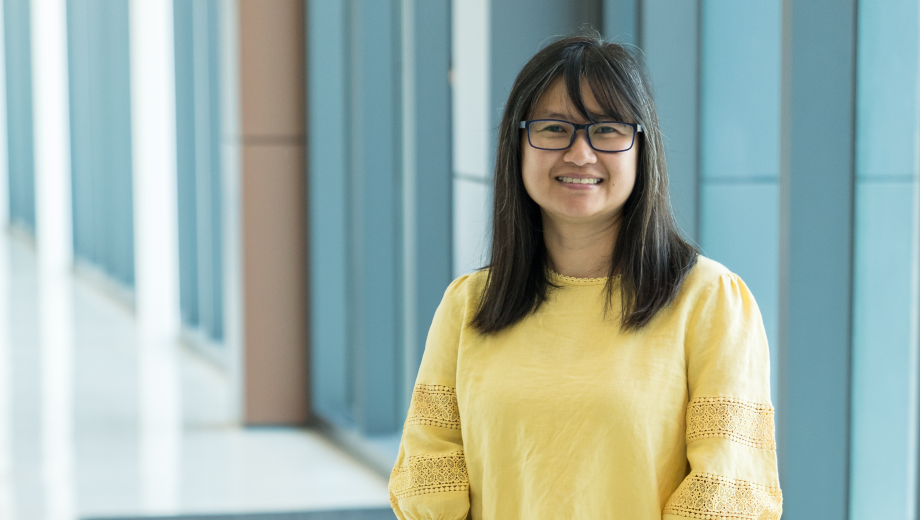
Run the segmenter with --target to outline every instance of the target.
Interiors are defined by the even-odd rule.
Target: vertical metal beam
[[[850,431],[850,374],[852,286],[856,25],[856,0],[821,0],[802,2],[784,1],[784,27],[782,112],[780,329],[782,385],[778,410],[781,482],[784,488],[784,519],[848,518]]]

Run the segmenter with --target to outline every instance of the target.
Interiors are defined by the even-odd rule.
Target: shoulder
[[[687,274],[675,299],[675,303],[689,312],[709,300],[716,299],[723,300],[723,303],[730,303],[734,300],[754,300],[741,278],[719,262],[700,255],[691,271]]]
[[[470,317],[478,308],[485,285],[488,279],[488,269],[483,269],[459,277],[452,281],[446,289],[440,306],[442,310],[453,315],[461,314]]]
[[[683,288],[688,290],[703,289],[714,284],[719,279],[726,276],[735,276],[728,268],[716,261],[698,254],[697,260],[694,266],[687,275],[683,283]]]
[[[444,300],[455,303],[466,302],[473,298],[477,303],[488,278],[488,269],[484,269],[463,275],[453,280],[449,285],[445,291]]]

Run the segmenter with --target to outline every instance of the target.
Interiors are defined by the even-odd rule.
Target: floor
[[[388,497],[385,479],[348,456],[316,432],[299,429],[242,429],[207,420],[208,405],[229,391],[224,376],[218,369],[178,344],[158,349],[150,348],[139,334],[130,308],[87,280],[69,275],[39,277],[34,248],[24,241],[0,233],[0,520],[62,520],[246,513],[245,518],[364,518],[327,511],[371,508],[379,511],[368,518],[387,518]]]

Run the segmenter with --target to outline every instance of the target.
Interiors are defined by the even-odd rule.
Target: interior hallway
[[[131,307],[82,276],[40,276],[34,247],[22,238],[0,234],[0,520],[75,520],[84,518],[342,509],[389,508],[385,479],[358,463],[313,431],[287,428],[242,429],[221,423],[229,389],[220,370],[178,344],[156,345],[139,336]]]

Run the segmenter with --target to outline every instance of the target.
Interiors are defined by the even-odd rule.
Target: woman
[[[515,81],[502,119],[495,177],[492,252],[489,268],[455,280],[448,288],[432,324],[390,483],[391,505],[400,519],[639,519],[683,518],[778,519],[781,513],[769,381],[769,355],[760,313],[743,281],[716,262],[701,257],[679,234],[669,206],[662,140],[648,82],[636,59],[621,46],[581,36],[562,39],[544,48],[527,63]]]

